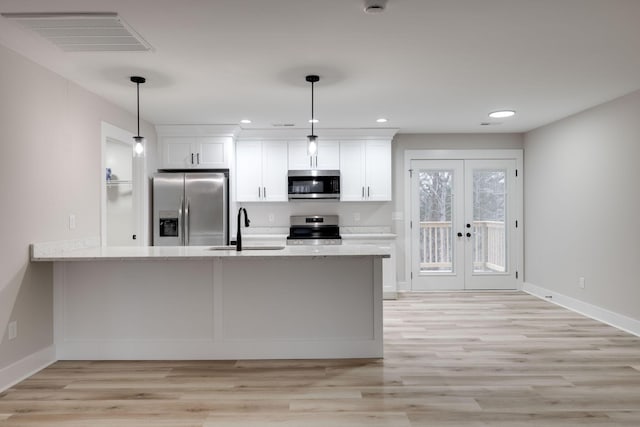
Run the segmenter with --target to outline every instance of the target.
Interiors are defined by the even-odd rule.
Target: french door
[[[490,160],[411,160],[411,245],[412,269],[411,290],[517,289],[518,240],[516,210],[516,161],[509,159]]]

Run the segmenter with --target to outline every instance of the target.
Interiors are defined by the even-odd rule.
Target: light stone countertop
[[[50,250],[41,250],[36,243],[31,249],[31,260],[44,262],[51,261],[80,261],[113,260],[197,260],[220,258],[249,258],[292,257],[334,257],[357,256],[378,256],[386,259],[390,256],[388,251],[375,245],[337,245],[315,246],[287,246],[279,250],[253,250],[249,249],[238,252],[234,250],[210,250],[211,246],[167,247],[155,246],[133,247],[96,247]]]

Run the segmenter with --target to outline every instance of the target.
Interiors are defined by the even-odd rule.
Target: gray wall
[[[405,219],[409,213],[405,211],[405,202],[404,197],[407,174],[404,168],[404,154],[406,150],[430,149],[447,150],[462,149],[466,150],[483,149],[523,149],[523,136],[519,134],[505,133],[503,134],[399,134],[394,138],[392,151],[393,161],[393,212],[397,213],[396,218],[402,218],[393,221],[393,232],[397,234],[397,276],[398,282],[406,282],[405,261],[406,256],[405,245],[406,238],[404,230],[405,224]]]
[[[0,196],[2,210],[0,228],[0,369],[52,344],[52,265],[29,262],[29,243],[71,239],[100,235],[101,135],[101,122],[105,121],[132,132],[136,131],[135,116],[109,103],[54,73],[1,46],[0,48],[0,91],[2,98],[0,105]],[[155,146],[155,129],[144,122],[142,130],[152,151]],[[7,326],[9,319],[18,321],[18,337],[10,342],[7,338]],[[68,217],[72,212],[77,216],[77,229],[68,230]],[[123,85],[130,84],[124,75]],[[135,89],[131,86],[133,100]]]
[[[525,281],[559,293],[640,320],[640,289],[636,267],[640,258],[640,192],[638,188],[640,181],[640,91],[629,95],[528,133],[525,138]],[[585,276],[585,289],[578,288],[578,279]]]

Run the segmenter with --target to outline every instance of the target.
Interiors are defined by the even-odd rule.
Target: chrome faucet
[[[242,213],[244,210],[244,219],[245,219],[244,223],[245,227],[249,227],[250,223],[250,221],[248,217],[247,212],[245,208],[241,207],[238,212],[237,220],[237,224],[236,247],[236,251],[242,251],[241,225],[241,219]]]

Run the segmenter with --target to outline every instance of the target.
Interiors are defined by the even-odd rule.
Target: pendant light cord
[[[139,82],[136,83],[137,87],[137,135],[139,138],[140,134],[140,110],[139,91]]]
[[[311,129],[311,134],[314,135],[314,83],[313,81],[311,82],[312,88],[312,101],[311,110],[312,114],[311,121],[312,128]]]

